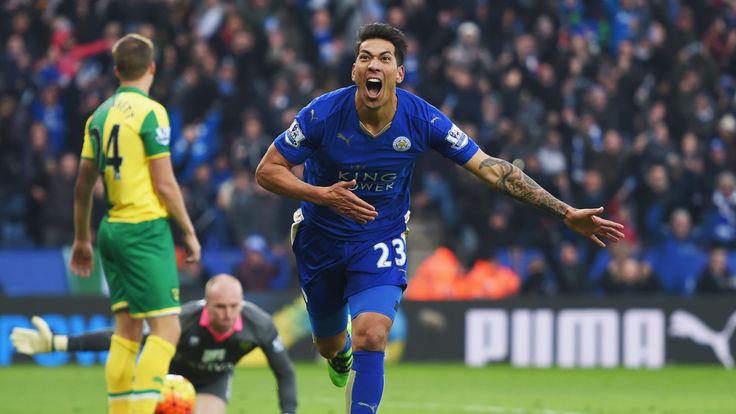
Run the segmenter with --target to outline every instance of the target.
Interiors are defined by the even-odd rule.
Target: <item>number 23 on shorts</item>
[[[406,263],[407,258],[406,249],[406,242],[403,236],[392,239],[389,244],[385,242],[376,243],[373,247],[374,251],[380,252],[379,257],[376,263],[377,268],[389,268],[394,264],[399,267],[403,267]],[[390,259],[392,249],[395,254],[393,261]]]

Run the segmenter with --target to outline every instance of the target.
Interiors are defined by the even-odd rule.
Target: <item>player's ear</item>
[[[402,65],[398,67],[397,76],[397,84],[399,84],[402,82],[403,82],[405,74],[405,69],[403,65]]]
[[[351,79],[354,83],[355,79],[355,64],[352,64],[351,73]]]
[[[113,70],[114,74],[117,77],[115,78],[121,79],[119,70],[118,70],[117,66],[114,66]]]
[[[149,67],[149,72],[151,75],[155,75],[156,71],[156,63],[152,61]]]

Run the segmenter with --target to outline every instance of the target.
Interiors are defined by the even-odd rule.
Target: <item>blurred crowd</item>
[[[206,250],[243,248],[243,259],[235,265],[248,290],[286,287],[287,230],[296,202],[267,193],[254,182],[253,172],[263,153],[304,104],[328,90],[349,85],[357,31],[364,22],[385,21],[403,30],[410,38],[402,87],[417,93],[449,116],[488,153],[513,162],[560,199],[578,207],[606,206],[606,216],[626,224],[626,240],[603,251],[565,229],[558,219],[523,207],[493,191],[478,191],[479,182],[434,153],[423,157],[414,175],[413,211],[442,223],[441,248],[432,257],[456,269],[453,281],[434,292],[434,272],[417,271],[416,298],[478,298],[501,271],[505,294],[489,293],[488,298],[515,294],[604,293],[663,293],[736,292],[736,0],[97,0],[5,0],[0,9],[0,245],[7,247],[60,246],[72,242],[72,196],[84,121],[116,88],[108,48],[124,33],[137,32],[154,39],[157,48],[157,75],[150,95],[168,108],[172,125],[172,158],[189,210]],[[184,272],[199,277],[208,270],[200,268]],[[105,212],[98,202],[94,222]],[[456,282],[478,280],[477,287]],[[252,278],[258,272],[272,279]]]

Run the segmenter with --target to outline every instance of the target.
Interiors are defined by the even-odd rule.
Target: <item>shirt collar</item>
[[[130,92],[137,93],[147,97],[148,95],[140,89],[135,87],[129,86],[120,86],[122,87],[118,87],[115,93]]]
[[[216,342],[222,342],[228,338],[236,332],[242,331],[243,328],[242,319],[239,314],[232,328],[227,331],[222,333],[215,330],[210,327],[209,322],[209,317],[208,312],[206,307],[203,307],[201,315],[199,321],[199,325],[206,328],[212,335]]]

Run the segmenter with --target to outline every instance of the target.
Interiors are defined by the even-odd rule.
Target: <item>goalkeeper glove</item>
[[[10,338],[17,351],[22,354],[31,355],[56,351],[67,351],[68,337],[65,335],[54,335],[47,323],[44,319],[38,316],[33,316],[31,321],[37,330],[17,327],[12,330]]]

